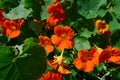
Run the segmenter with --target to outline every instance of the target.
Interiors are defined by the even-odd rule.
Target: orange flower
[[[64,77],[60,74],[52,72],[48,72],[38,80],[62,80],[63,78]]]
[[[51,15],[47,18],[46,23],[50,25],[49,26],[55,27],[53,26],[55,26],[66,18],[63,8],[62,9],[62,4],[59,3],[53,4],[47,7],[47,12]]]
[[[55,49],[54,48],[52,44],[51,39],[46,36],[39,36],[40,44],[43,48],[44,46],[44,48],[48,54],[49,53],[51,52]]]
[[[97,66],[99,64],[99,60],[98,57],[99,59],[99,54],[97,50],[95,49],[97,48],[92,47],[90,51],[89,51],[85,49],[82,50],[78,52],[78,56],[77,54],[78,57],[74,59],[73,63],[77,69],[82,70],[86,72],[90,72],[94,70],[94,66]]]
[[[0,9],[0,28],[1,26],[3,30],[3,34],[7,35],[9,38],[14,38],[20,35],[20,28],[24,22],[24,20],[23,19],[13,20],[9,20],[4,17],[3,14],[4,11]]]
[[[57,25],[58,21],[58,19],[56,19],[52,16],[51,16],[47,18],[46,23],[47,21],[46,29],[49,30],[53,30],[56,25]]]
[[[60,56],[54,56],[54,60],[48,60],[48,65],[53,68],[53,69],[58,71],[59,73],[64,74],[70,74],[71,73],[67,68],[69,67],[65,65],[65,61],[66,62],[63,58],[63,51]]]
[[[65,48],[69,49],[73,48],[74,44],[73,40],[72,40],[74,36],[74,31],[68,26],[56,26],[54,29],[54,34],[56,34],[52,36],[51,39],[54,45],[55,43],[57,47],[57,48],[61,50],[64,50]]]
[[[101,21],[103,20],[97,20],[95,26],[96,24],[96,27],[98,34],[103,34],[108,31],[109,31],[109,25],[104,21],[106,20]]]
[[[112,46],[107,46],[107,48],[103,50],[100,54],[99,59],[100,62],[106,62],[104,61],[110,62],[114,62],[112,63],[118,64],[120,61],[120,50],[119,50],[115,48],[110,47]]]
[[[10,38],[14,38],[20,35],[20,29],[22,25],[24,22],[24,20],[23,19],[13,20],[8,20],[6,19],[3,23],[3,34],[5,34]]]

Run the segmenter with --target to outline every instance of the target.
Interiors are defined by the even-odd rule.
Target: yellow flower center
[[[85,60],[90,60],[90,58],[91,58],[89,54],[85,54],[84,57]]]
[[[61,38],[65,39],[66,38],[66,34],[62,34],[61,37]]]
[[[16,30],[16,27],[14,26],[13,25],[12,30]]]
[[[48,45],[49,42],[47,41],[46,40],[44,44],[47,45]]]

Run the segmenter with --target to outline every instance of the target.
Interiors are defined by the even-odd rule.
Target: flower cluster
[[[68,69],[71,68],[67,65],[66,64],[66,60],[64,56],[64,50],[67,49],[73,49],[74,45],[74,40],[75,32],[70,26],[59,24],[60,22],[61,24],[64,19],[65,21],[66,16],[61,3],[60,4],[60,0],[54,0],[55,3],[47,7],[47,12],[49,13],[49,17],[46,19],[47,29],[48,30],[53,30],[54,32],[54,34],[50,37],[40,35],[39,38],[40,43],[39,43],[46,51],[46,52],[51,54],[55,49],[56,48],[60,50],[62,50],[60,55],[59,56],[55,55],[53,60],[49,60],[48,58],[48,65],[56,72],[60,74],[53,73],[55,72],[49,72],[44,75],[40,80],[46,80],[50,79],[50,78],[53,80],[62,80],[62,74],[71,74],[71,71]],[[104,49],[100,48],[95,45],[89,50],[85,49],[83,49],[78,51],[77,56],[78,57],[75,57],[72,64],[79,70],[83,70],[85,72],[92,72],[96,66],[97,67],[100,63],[108,62],[109,63],[113,62],[111,63],[119,64],[120,60],[120,50],[116,49],[117,48],[112,48],[112,46],[108,46]],[[107,37],[105,38],[109,38],[110,36],[109,26],[106,22],[105,20],[94,20],[95,24],[96,32],[100,35],[105,34],[103,35]],[[50,76],[50,75],[53,76],[52,79]],[[59,76],[57,75],[61,76],[60,78],[57,77]],[[57,76],[55,76],[56,74]]]
[[[112,8],[112,4],[110,0],[105,3],[104,7],[106,3],[108,3],[107,8],[111,8],[105,12],[110,15],[108,16],[109,15],[100,16],[106,13],[101,14],[103,12],[95,12],[99,10],[103,11],[100,9],[103,8],[102,3],[97,5],[99,9],[93,11],[95,8],[88,9],[89,12],[86,12],[86,8],[84,11],[85,6],[84,5],[89,3],[81,3],[85,0],[78,1],[80,0],[61,0],[53,0],[53,3],[50,3],[46,4],[47,0],[42,0],[42,1],[36,0],[35,3],[39,2],[38,4],[32,5],[30,1],[25,0],[25,1],[24,5],[21,1],[20,5],[22,5],[30,7],[32,6],[33,11],[29,17],[27,14],[27,19],[22,19],[26,17],[24,17],[13,20],[7,18],[2,14],[6,11],[0,9],[0,41],[2,41],[2,38],[4,37],[11,40],[7,42],[9,43],[3,41],[3,45],[2,42],[0,42],[0,45],[6,46],[10,46],[11,48],[11,44],[13,44],[14,40],[16,40],[15,44],[13,45],[12,46],[15,50],[12,51],[15,52],[15,59],[19,64],[20,62],[18,61],[24,61],[24,60],[28,61],[30,61],[26,59],[32,59],[30,60],[32,61],[28,63],[34,63],[33,65],[35,69],[40,67],[41,65],[39,61],[43,62],[46,70],[41,70],[41,74],[39,75],[35,75],[35,78],[41,80],[62,80],[70,77],[74,77],[75,78],[77,75],[78,80],[81,76],[85,78],[79,79],[82,80],[86,80],[89,78],[85,79],[87,73],[90,77],[93,76],[95,77],[89,80],[91,80],[95,79],[96,80],[105,80],[104,76],[108,76],[106,74],[111,73],[106,71],[113,71],[106,67],[112,66],[115,69],[113,65],[119,67],[120,63],[120,50],[119,48],[120,38],[119,34],[120,28],[116,27],[114,29],[114,24],[118,24],[115,26],[119,26],[119,19],[115,19],[120,17],[114,12],[115,7]],[[37,13],[35,8],[39,6],[38,5],[39,4],[41,12],[42,11],[44,12],[39,14],[41,15],[35,15]],[[29,75],[33,74],[33,77],[35,73],[40,74],[37,71],[35,72],[32,70],[34,73],[25,73],[25,75]],[[110,16],[113,17],[113,21],[105,19]],[[41,14],[42,16],[45,11],[47,15],[44,15],[45,19],[42,19]],[[38,53],[44,54],[37,57],[36,53],[40,54]],[[23,46],[18,47],[20,41]],[[89,0],[88,2],[92,3],[93,0]],[[118,40],[114,41],[117,36]],[[96,15],[92,14],[90,13],[96,13]],[[30,53],[35,53],[35,56],[32,54]],[[37,66],[36,65],[40,64],[40,66],[35,67]],[[30,65],[30,68],[32,68],[32,65]],[[78,5],[80,4],[85,4],[83,5]],[[4,52],[5,51],[0,51],[0,52]],[[48,5],[47,7],[46,9],[46,5]],[[8,53],[11,51],[7,51]],[[12,56],[13,54],[11,50]],[[41,58],[40,60],[37,58]],[[104,70],[103,72],[102,74],[102,70]],[[86,14],[89,13],[90,15]],[[27,10],[27,8],[24,9]],[[9,58],[9,56],[6,57]],[[20,56],[20,60],[17,59],[19,59]],[[97,3],[100,1],[96,2]],[[38,17],[37,19],[35,18]],[[23,32],[22,34],[20,33]],[[21,56],[22,53],[22,58]],[[10,58],[11,60],[11,55]],[[83,74],[80,73],[82,72]]]

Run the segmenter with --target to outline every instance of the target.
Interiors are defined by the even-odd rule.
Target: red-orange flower
[[[97,20],[96,23],[96,29],[98,33],[99,34],[103,34],[108,31],[109,31],[109,25],[104,21],[106,20],[101,21],[103,20]]]
[[[55,26],[66,18],[64,11],[62,7],[62,4],[58,3],[54,4],[53,4],[47,7],[47,12],[51,15],[47,18],[46,22],[50,27],[54,27]]]
[[[20,29],[23,23],[24,23],[24,19],[22,19],[10,20],[4,17],[3,14],[4,10],[0,9],[0,26],[3,30],[3,34],[7,35],[9,38],[14,38],[20,35]]]
[[[3,23],[3,34],[5,34],[10,38],[14,38],[20,35],[20,29],[23,23],[24,23],[24,19],[12,20],[10,20],[6,19]]]
[[[52,52],[54,49],[54,47],[53,46],[50,38],[46,36],[39,36],[40,44],[42,46],[42,48],[43,46],[47,53],[48,53]]]
[[[66,48],[66,49],[70,49],[73,48],[74,44],[73,40],[72,40],[74,36],[74,31],[68,26],[56,26],[54,29],[54,34],[56,34],[52,36],[51,39],[54,45],[55,44],[56,45],[58,49],[63,50]]]
[[[107,48],[103,50],[100,54],[99,59],[100,62],[105,62],[105,61],[109,62],[113,62],[114,63],[119,64],[120,60],[120,50],[119,50],[115,48],[110,47],[112,46],[107,46]]]
[[[77,58],[74,59],[73,63],[77,69],[82,70],[86,72],[90,72],[94,70],[94,67],[98,65],[99,63],[99,54],[96,48],[92,47],[90,51],[89,51],[85,49],[79,51],[77,55]]]
[[[64,77],[60,74],[52,72],[47,72],[46,74],[42,76],[39,80],[62,80],[63,78]]]

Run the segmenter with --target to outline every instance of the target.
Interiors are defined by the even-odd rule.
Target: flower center
[[[91,60],[91,58],[90,54],[86,53],[88,54],[83,54],[83,57],[81,58],[83,62],[90,60]]]
[[[47,41],[46,40],[44,44],[47,45],[48,45],[49,42]]]
[[[89,60],[90,59],[90,55],[89,54],[85,54],[84,57],[85,60]]]
[[[100,23],[98,29],[105,29],[106,28],[106,24],[104,23]]]
[[[61,38],[65,39],[66,38],[66,34],[62,34],[61,37]]]
[[[51,14],[54,16],[58,16],[58,12],[56,11],[55,11]]]
[[[12,30],[16,30],[16,27],[14,26],[13,25]]]

